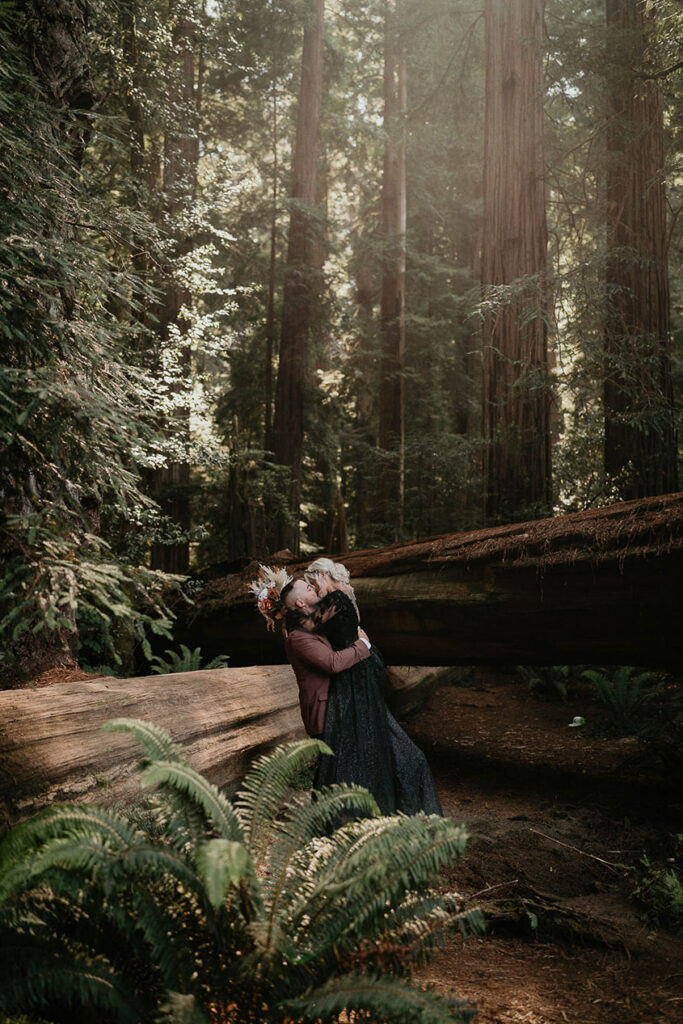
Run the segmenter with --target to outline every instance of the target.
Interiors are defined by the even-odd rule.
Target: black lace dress
[[[371,791],[384,815],[400,811],[409,815],[422,811],[442,815],[441,806],[425,756],[402,729],[389,711],[384,700],[385,674],[383,660],[374,645],[370,657],[331,678],[323,739],[335,753],[335,757],[323,756],[316,771],[315,788],[338,783],[355,783]],[[342,591],[334,591],[323,600],[322,608],[330,607],[335,613],[315,629],[327,638],[335,650],[341,650],[356,641],[359,621],[353,602]]]

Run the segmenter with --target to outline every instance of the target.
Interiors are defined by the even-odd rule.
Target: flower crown
[[[260,565],[258,578],[250,583],[249,588],[256,598],[258,611],[265,617],[269,629],[274,629],[275,621],[283,618],[287,610],[281,599],[281,592],[293,579],[284,568],[276,568]]]

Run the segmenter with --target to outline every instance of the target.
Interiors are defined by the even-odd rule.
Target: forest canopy
[[[284,549],[301,558],[598,507],[619,500],[673,492],[678,486],[683,288],[681,265],[683,10],[677,0],[514,0],[25,0],[0,0],[0,254],[2,570],[0,576],[0,675],[70,657],[95,665],[151,653],[150,637],[173,631],[168,595],[201,566],[221,564],[227,571]]]

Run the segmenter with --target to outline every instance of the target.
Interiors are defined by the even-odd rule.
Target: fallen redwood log
[[[36,690],[27,689],[0,691],[0,833],[12,822],[55,800],[86,800],[104,804],[134,797],[139,791],[138,775],[132,770],[140,752],[136,743],[125,734],[102,732],[101,725],[116,717],[138,718],[165,727],[175,741],[186,748],[190,764],[217,785],[232,787],[255,756],[279,743],[304,737],[295,678],[290,666],[278,665],[269,667],[212,670],[124,679],[98,677],[91,680],[57,684]]]
[[[102,724],[115,717],[135,718],[161,725],[186,750],[190,764],[218,786],[233,790],[253,759],[275,745],[304,737],[294,673],[288,665],[213,670],[123,679],[104,677],[55,684],[43,688],[0,691],[0,835],[14,822],[55,801],[86,801],[104,804],[133,799],[140,793],[137,773],[133,769],[141,751],[127,734],[102,732]],[[418,707],[448,675],[431,669],[388,669],[388,702],[401,717]]]
[[[351,574],[365,627],[389,664],[412,665],[595,663],[678,666],[683,649],[683,587],[683,493],[621,503],[601,509],[339,555]],[[179,638],[201,647],[205,657],[229,653],[233,664],[273,663],[284,659],[281,637],[266,630],[246,586],[258,568],[257,562],[240,573],[208,581],[180,625]],[[289,566],[291,573],[303,569],[306,562]]]

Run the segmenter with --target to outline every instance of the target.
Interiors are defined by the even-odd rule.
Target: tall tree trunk
[[[352,407],[354,428],[343,451],[342,461],[348,468],[342,472],[344,490],[353,496],[353,516],[356,526],[356,543],[364,544],[376,496],[369,492],[366,482],[368,474],[368,451],[377,445],[377,417],[376,358],[377,320],[375,313],[375,303],[377,298],[376,261],[373,252],[370,224],[374,205],[366,204],[361,191],[358,202],[349,205],[350,237],[352,256],[350,271],[354,284],[355,326],[352,358],[356,373],[356,391]],[[355,185],[349,182],[348,193],[352,194]]]
[[[405,58],[398,45],[397,9],[395,0],[387,0],[385,7],[384,64],[384,128],[386,134],[381,203],[382,231],[384,246],[380,308],[380,333],[381,345],[379,403],[379,448],[387,453],[396,453],[398,457],[395,472],[390,467],[393,460],[386,462],[380,473],[380,488],[379,517],[389,526],[392,519],[394,528],[387,531],[396,539],[401,533],[405,467],[405,263],[406,191],[404,125],[406,110]]]
[[[138,41],[138,0],[129,0],[120,10],[120,26],[122,47],[126,72],[124,76],[124,104],[128,121],[130,167],[134,185],[143,204],[145,200],[145,193],[152,193],[158,185],[159,161],[147,149],[145,139],[146,126],[143,106],[140,98],[143,93],[144,85],[141,71]],[[143,331],[147,325],[149,299],[147,289],[151,279],[150,255],[145,240],[134,237],[132,241],[132,261],[139,283],[132,297],[132,312]]]
[[[483,324],[484,367],[483,416],[485,451],[486,514],[493,520],[510,520],[547,513],[551,501],[550,402],[547,361],[546,300],[546,255],[547,235],[544,190],[542,35],[544,0],[486,0],[486,105],[482,263],[481,273],[484,298],[490,300]]]
[[[314,325],[316,300],[319,294],[321,278],[319,267],[319,229],[316,214],[318,151],[323,69],[323,40],[324,0],[311,0],[304,34],[301,83],[293,166],[287,260],[284,283],[279,365],[274,422],[274,450],[276,461],[290,470],[289,510],[292,520],[291,525],[284,525],[280,533],[281,543],[298,553],[304,430],[304,398],[311,331]]]
[[[609,124],[608,128],[606,321],[604,406],[605,418],[605,472],[615,479],[622,497],[630,498],[676,491],[677,475],[670,351],[670,308],[668,275],[662,96],[658,81],[642,76],[647,47],[648,19],[640,0],[607,0]]]
[[[179,258],[188,254],[194,245],[193,232],[180,224],[180,216],[196,193],[199,152],[197,94],[195,67],[196,38],[193,20],[185,5],[173,2],[169,11],[174,21],[172,35],[172,62],[170,70],[169,109],[171,125],[165,132],[164,143],[163,183],[168,222],[175,239],[173,258]],[[189,526],[189,497],[190,467],[187,461],[174,461],[154,472],[152,490],[164,513],[184,530]],[[189,326],[181,310],[190,306],[191,294],[186,285],[180,283],[174,265],[167,267],[164,292],[159,312],[159,332],[165,342],[176,331],[181,340],[180,365],[185,377],[190,373],[190,347],[182,341]],[[152,568],[179,574],[186,574],[189,563],[189,546],[187,540],[174,544],[154,543],[150,557]],[[173,427],[186,435],[190,423],[187,409],[179,409]]]
[[[275,285],[277,250],[277,224],[279,192],[278,104],[277,83],[273,79],[272,92],[272,201],[270,235],[270,246],[266,324],[265,378],[264,447],[266,451],[273,451],[273,360],[276,330],[275,317]]]

